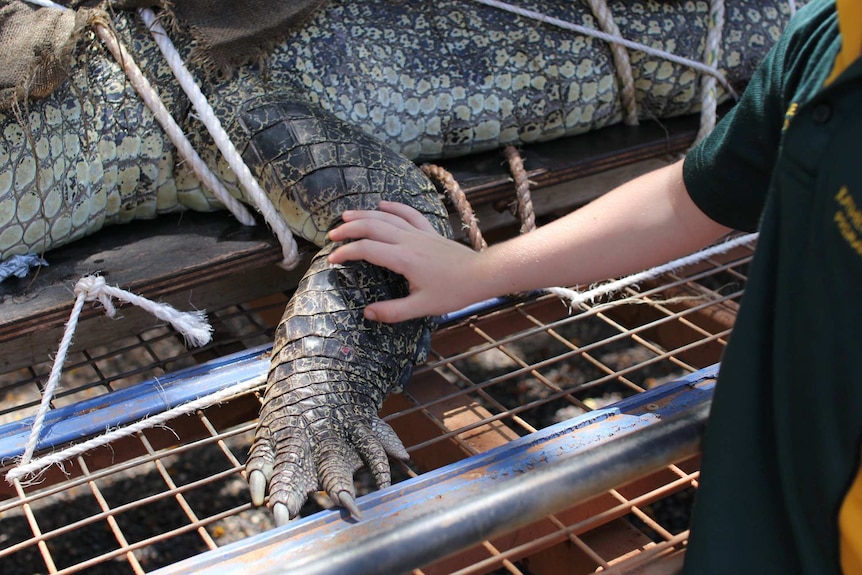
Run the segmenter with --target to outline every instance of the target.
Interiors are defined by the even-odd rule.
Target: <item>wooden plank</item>
[[[34,331],[64,325],[72,306],[74,284],[82,276],[99,272],[109,282],[156,299],[216,280],[225,276],[275,263],[279,258],[279,249],[264,227],[245,227],[223,213],[201,214],[191,213],[176,217],[109,227],[92,236],[53,251],[49,255],[50,266],[42,269],[32,278],[8,280],[0,284],[0,343]],[[86,309],[81,318],[103,314],[102,310]]]

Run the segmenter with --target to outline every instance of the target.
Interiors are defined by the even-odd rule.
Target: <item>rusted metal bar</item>
[[[160,575],[245,573],[362,574],[407,572],[489,538],[511,530],[697,453],[710,404],[717,366],[712,367],[610,406],[529,435],[509,444],[363,497],[358,502],[364,518],[356,523],[338,511],[323,512],[291,524],[181,562],[155,572]]]

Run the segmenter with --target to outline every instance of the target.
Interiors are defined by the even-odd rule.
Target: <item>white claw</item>
[[[335,503],[345,508],[349,512],[353,519],[357,520],[361,520],[361,513],[357,505],[356,505],[354,497],[349,493],[345,491],[341,491],[335,495],[334,500]]]
[[[264,473],[259,470],[252,470],[249,475],[248,479],[250,494],[253,505],[258,506],[262,506],[264,503],[266,491],[267,479]]]
[[[287,506],[281,503],[275,503],[272,509],[274,518],[277,526],[281,526],[285,525],[290,522],[291,518],[290,513]]]

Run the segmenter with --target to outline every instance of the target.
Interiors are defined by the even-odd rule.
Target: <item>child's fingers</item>
[[[414,296],[406,296],[408,297],[376,302],[367,306],[364,311],[364,316],[371,321],[376,321],[386,323],[395,323],[427,315],[413,303]]]
[[[408,224],[402,220],[404,228],[397,224],[377,217],[369,218],[364,217],[360,219],[353,219],[335,228],[328,233],[329,240],[337,242],[351,240],[367,239],[387,243],[394,243],[397,239],[400,232],[409,229]]]
[[[349,261],[363,260],[375,265],[386,268],[396,273],[403,275],[407,268],[400,251],[396,249],[392,245],[383,242],[365,239],[361,239],[340,246],[330,253],[328,259],[331,264],[339,264]]]
[[[420,230],[432,233],[437,233],[427,218],[419,211],[403,203],[387,201],[381,201],[379,205],[380,212],[395,215],[407,222],[414,227]]]

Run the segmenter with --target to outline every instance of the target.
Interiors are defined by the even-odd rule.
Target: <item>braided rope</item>
[[[94,30],[123,69],[131,84],[162,127],[179,154],[188,164],[194,173],[202,183],[211,189],[214,194],[241,223],[248,226],[255,225],[254,217],[248,212],[244,205],[231,195],[198,154],[161,100],[158,94],[146,78],[126,49],[110,30],[110,25],[101,14],[95,14],[90,22]]]
[[[583,26],[531,10],[526,9],[496,0],[473,0],[473,1],[547,24],[605,41],[611,44],[615,43],[630,49],[642,52],[655,57],[688,67],[705,74],[715,76],[717,80],[733,97],[737,99],[737,94],[722,73],[718,70],[708,66],[701,62],[678,56],[669,52],[653,48],[649,46],[591,28]]]
[[[204,312],[180,312],[167,304],[154,302],[121,289],[107,285],[103,277],[97,276],[86,276],[77,281],[74,291],[76,298],[42,396],[40,404],[26,444],[24,453],[18,465],[7,473],[7,479],[10,483],[27,473],[28,466],[38,444],[46,415],[50,409],[50,405],[59,382],[63,367],[85,302],[99,300],[109,317],[113,317],[117,314],[111,298],[116,298],[142,308],[160,319],[169,323],[185,337],[187,344],[198,346],[210,342],[212,329],[206,320]]]
[[[189,166],[195,175],[242,224],[249,226],[255,226],[255,219],[241,202],[232,196],[199,155],[163,103],[157,92],[149,82],[126,49],[110,31],[110,24],[102,13],[95,13],[88,22],[122,68],[130,83],[150,110],[176,148],[178,153]],[[71,9],[48,0],[23,0],[34,5],[67,11]]]
[[[709,28],[705,44],[705,64],[717,69],[720,53],[725,11],[724,0],[710,0],[710,12],[708,20]],[[717,114],[716,82],[713,76],[704,75],[701,79],[701,103],[700,126],[694,142],[694,146],[707,136],[715,126]]]
[[[178,81],[230,167],[237,176],[252,203],[257,207],[281,244],[284,258],[281,265],[288,269],[294,268],[300,261],[297,244],[289,228],[258,183],[238,152],[162,26],[156,20],[154,13],[149,8],[140,8],[137,12],[147,26]],[[144,76],[126,49],[111,31],[110,23],[102,13],[96,13],[89,22],[97,34],[123,69],[130,82],[162,126],[182,157],[187,161],[195,174],[216,196],[235,217],[245,225],[254,225],[254,218],[237,199],[233,197],[200,157],[161,101],[159,95]],[[24,0],[39,6],[66,10],[70,9],[48,0]]]
[[[615,42],[610,44],[611,51],[615,66],[616,74],[620,84],[620,99],[624,114],[624,124],[629,125],[638,125],[638,109],[634,86],[634,78],[628,52],[624,46]],[[621,38],[621,33],[605,0],[589,0],[590,9],[597,19],[602,30],[611,35]]]
[[[482,251],[488,247],[478,226],[478,220],[464,192],[451,173],[441,167],[436,165],[425,164],[420,167],[425,174],[441,183],[458,211],[464,227],[468,232],[472,247],[477,251]]]
[[[595,288],[582,292],[566,288],[557,287],[547,288],[543,290],[552,293],[565,300],[570,308],[614,293],[623,288],[654,278],[671,271],[700,262],[713,256],[727,252],[736,247],[755,241],[758,236],[758,232],[736,237],[721,243],[661,265],[600,285]]]
[[[530,189],[530,183],[520,154],[514,146],[507,146],[504,150],[504,154],[508,162],[510,170],[514,179],[518,210],[521,222],[520,234],[522,234],[532,231],[536,228],[535,215]]]
[[[258,208],[278,239],[282,247],[284,259],[282,265],[288,269],[293,269],[300,261],[297,244],[288,226],[259,184],[244,161],[218,119],[194,78],[188,70],[163,27],[158,22],[152,10],[142,7],[137,12],[151,33],[178,81],[194,107],[201,121],[207,128],[224,157],[246,191],[252,203]]]
[[[265,376],[261,375],[240,383],[232,385],[210,394],[182,404],[153,416],[142,419],[135,423],[112,431],[54,453],[33,460],[28,463],[17,466],[8,472],[6,476],[7,481],[11,483],[24,477],[29,476],[34,479],[39,472],[52,465],[57,464],[122,438],[130,436],[143,430],[163,425],[174,418],[204,409],[227,400],[235,396],[255,389],[263,385],[266,380]]]

